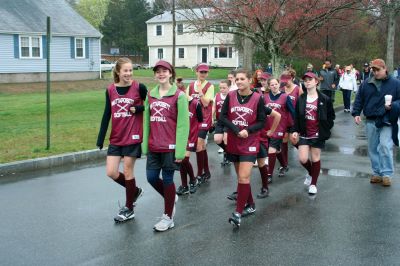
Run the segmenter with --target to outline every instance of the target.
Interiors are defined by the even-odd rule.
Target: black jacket
[[[331,130],[334,124],[335,117],[335,113],[333,107],[332,102],[329,97],[328,97],[317,90],[318,96],[318,115],[319,135],[318,140],[325,140],[329,139],[331,134]],[[307,95],[307,90],[299,98],[296,107],[296,115],[292,132],[297,132],[301,135],[306,135],[306,123],[305,114]]]

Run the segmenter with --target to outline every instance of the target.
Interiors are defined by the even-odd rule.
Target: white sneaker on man
[[[308,173],[305,177],[304,185],[308,187],[311,185],[312,178]]]
[[[154,230],[155,230],[159,232],[167,231],[169,229],[174,227],[174,224],[173,219],[170,218],[167,214],[163,214],[160,221],[156,224],[155,223]]]
[[[311,185],[310,184],[308,193],[313,195],[317,194],[317,187],[315,185]]]

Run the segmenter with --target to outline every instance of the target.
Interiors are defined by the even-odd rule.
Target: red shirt
[[[288,122],[287,118],[289,115],[288,111],[286,107],[287,95],[286,93],[281,93],[278,99],[274,100],[272,100],[270,96],[271,91],[270,93],[269,93],[265,95],[264,96],[265,105],[273,110],[278,112],[281,116],[281,118],[278,126],[275,131],[271,137],[271,138],[278,139],[283,139],[287,128],[287,124]],[[274,119],[273,117],[269,116],[267,120],[264,130],[267,131],[270,129],[273,123]]]
[[[318,120],[318,111],[317,113],[318,107],[318,98],[311,102],[310,103],[307,99],[305,112],[306,112],[305,116],[306,122],[306,136],[301,136],[304,138],[310,139],[314,138],[318,138],[319,129]]]
[[[190,128],[188,140],[187,150],[190,150],[197,146],[196,145],[198,137],[199,126],[199,122],[197,118],[196,111],[197,106],[200,104],[197,99],[192,99],[189,103],[189,114]]]

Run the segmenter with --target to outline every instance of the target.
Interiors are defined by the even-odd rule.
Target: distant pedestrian
[[[360,83],[362,83],[369,78],[370,78],[370,77],[372,73],[370,70],[370,68],[369,63],[366,62],[365,64],[364,62],[363,69],[360,74]]]
[[[305,84],[306,90],[299,98],[296,107],[296,113],[294,125],[292,132],[291,139],[292,143],[298,144],[298,154],[299,160],[302,165],[308,172],[304,183],[308,188],[308,193],[312,195],[317,194],[317,181],[320,173],[321,165],[320,159],[321,157],[321,151],[325,146],[325,141],[330,138],[332,128],[334,124],[335,114],[331,100],[325,95],[317,90],[318,78],[315,74],[308,72],[303,77]]]
[[[270,74],[271,76],[273,73],[272,63],[268,63],[268,64],[264,72],[266,72]]]
[[[234,70],[230,72],[229,73],[227,77],[227,78],[230,82],[229,91],[237,90],[237,86],[235,80],[235,76],[236,72]]]
[[[319,80],[321,81],[320,88],[321,92],[329,97],[332,101],[332,104],[335,100],[335,95],[336,85],[339,79],[339,78],[338,74],[336,70],[332,68],[332,65],[331,60],[327,59],[324,64],[326,66],[320,71],[319,76]]]
[[[373,172],[370,181],[372,183],[380,183],[384,186],[390,186],[394,171],[393,152],[392,125],[387,118],[394,102],[398,104],[400,100],[400,81],[395,79],[389,75],[385,62],[381,59],[376,59],[371,62],[370,67],[375,75],[365,80],[361,85],[357,93],[353,108],[352,114],[357,125],[361,123],[361,112],[363,112],[366,118],[365,125],[368,144],[368,152]]]
[[[188,141],[189,131],[189,119],[188,102],[185,93],[178,89],[173,81],[175,80],[175,70],[170,63],[160,60],[155,65],[153,69],[157,85],[149,92],[145,102],[143,142],[143,153],[147,154],[146,171],[147,179],[150,184],[164,199],[164,211],[159,222],[154,225],[154,230],[159,231],[166,231],[174,226],[175,206],[178,199],[173,178],[175,170],[179,170],[179,165],[185,158],[185,154]],[[162,180],[160,177],[161,172]]]
[[[144,100],[146,99],[147,91],[146,86],[132,79],[132,73],[133,69],[131,60],[127,58],[121,58],[117,60],[116,65],[113,70],[114,83],[108,86],[106,93],[106,102],[97,141],[97,146],[102,150],[110,119],[112,123],[110,138],[110,143],[108,147],[106,169],[107,175],[112,178],[115,182],[124,187],[126,196],[125,206],[120,209],[118,215],[114,217],[115,222],[123,222],[135,218],[134,209],[134,205],[137,199],[142,195],[143,191],[141,188],[136,186],[136,180],[134,176],[134,166],[137,158],[141,158],[141,145],[143,137],[143,129],[142,124],[143,120]],[[123,157],[123,172],[119,172],[119,165]]]
[[[339,83],[339,87],[342,92],[343,95],[344,111],[350,113],[351,95],[353,91],[357,91],[358,85],[357,87],[356,74],[351,72],[351,66],[347,66],[345,67],[345,71],[343,74],[340,78]]]
[[[261,76],[263,73],[264,72],[260,69],[257,69],[254,73],[252,78],[251,89],[257,91],[257,89],[262,87],[261,82]]]

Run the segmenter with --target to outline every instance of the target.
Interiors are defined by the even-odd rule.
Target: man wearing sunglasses
[[[379,183],[386,187],[391,185],[391,179],[394,172],[393,153],[392,126],[396,127],[388,118],[390,114],[393,103],[397,106],[400,102],[400,81],[395,79],[389,75],[385,63],[382,59],[376,59],[371,62],[370,66],[374,75],[363,82],[358,90],[354,104],[352,114],[357,125],[361,123],[361,119],[360,115],[362,110],[366,118],[365,123],[366,133],[368,144],[368,152],[370,159],[373,173],[369,183]]]

